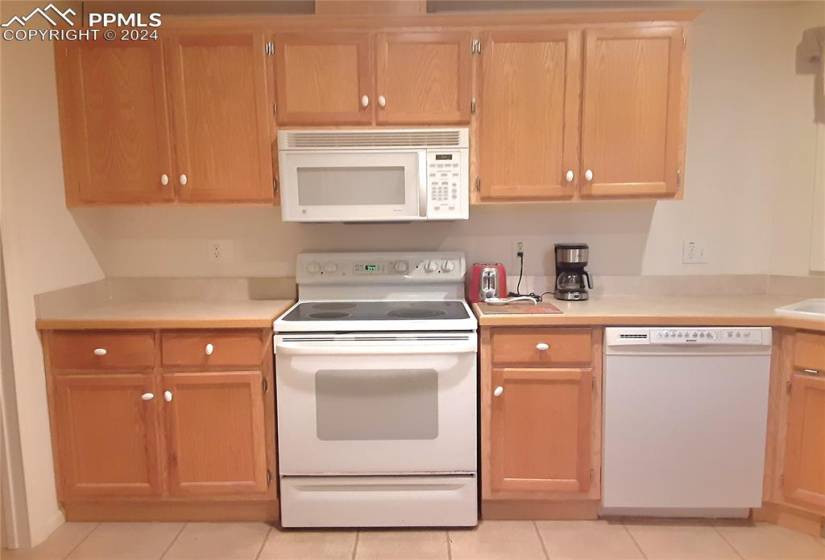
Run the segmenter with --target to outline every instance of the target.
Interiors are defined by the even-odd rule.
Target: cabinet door
[[[466,123],[470,121],[471,73],[471,34],[467,32],[416,32],[379,34],[376,43],[377,60],[376,119],[379,124],[449,124]]]
[[[787,445],[785,463],[784,489],[787,500],[815,508],[825,513],[825,376],[806,372],[799,370],[792,375],[792,384],[788,416]]]
[[[579,31],[553,30],[503,31],[487,33],[482,42],[481,97],[479,101],[480,166],[481,199],[486,200],[539,200],[569,198],[574,195],[578,166],[580,62],[581,36]],[[569,170],[574,176],[569,183],[565,177]]]
[[[680,177],[681,157],[684,129],[682,118],[683,90],[683,36],[681,27],[652,27],[630,26],[586,31],[582,120],[582,168],[584,175],[590,170],[592,178],[583,177],[581,192],[583,196],[668,196],[677,193]]]
[[[262,380],[261,372],[201,372],[195,373],[178,373],[164,375],[163,384],[169,463],[170,493],[179,496],[260,493],[266,492],[268,484]]]
[[[493,492],[557,492],[581,494],[589,491],[591,480],[591,425],[593,413],[593,375],[591,369],[493,369],[491,445],[492,475],[491,486]]]
[[[266,71],[263,34],[255,33],[229,34],[178,34],[171,39],[169,51],[170,82],[175,118],[175,137],[178,163],[176,181],[179,200],[197,202],[257,202],[272,201],[273,195],[270,112],[266,87]]]
[[[299,125],[370,124],[373,118],[373,81],[369,34],[361,33],[308,32],[280,34],[275,37],[276,70],[277,122],[282,125]]]
[[[52,424],[56,433],[59,479],[62,500],[102,497],[157,496],[161,494],[157,408],[159,398],[151,375],[94,374],[90,375],[54,376],[54,416]]]
[[[65,42],[56,46],[56,66],[67,201],[68,206],[115,203],[148,203],[172,200],[175,194],[171,181],[164,181],[163,177],[171,178],[173,174],[162,42]]]

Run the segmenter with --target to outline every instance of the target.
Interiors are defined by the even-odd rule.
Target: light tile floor
[[[44,544],[27,551],[2,551],[3,560],[365,560],[638,560],[825,560],[825,540],[770,525],[741,522],[667,521],[486,521],[473,530],[280,530],[261,523],[67,523],[57,530]]]

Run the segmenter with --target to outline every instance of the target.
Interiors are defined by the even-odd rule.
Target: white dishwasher
[[[749,508],[761,506],[771,355],[771,329],[767,327],[630,327],[605,329],[605,356],[603,494],[603,515],[640,515],[733,517],[747,515]]]

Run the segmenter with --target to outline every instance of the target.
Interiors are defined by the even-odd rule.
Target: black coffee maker
[[[587,244],[555,244],[555,255],[556,277],[554,296],[558,300],[575,301],[587,300],[589,296],[588,289],[592,289],[592,281],[588,272],[583,269],[588,264],[589,248]]]

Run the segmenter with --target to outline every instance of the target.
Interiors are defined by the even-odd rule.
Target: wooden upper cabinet
[[[482,40],[481,96],[479,101],[480,167],[481,200],[534,200],[571,198],[575,193],[579,144],[579,104],[581,61],[581,32],[573,30],[554,29],[549,30],[496,31],[485,34]],[[565,176],[568,170],[575,175],[569,183]]]
[[[366,33],[321,32],[315,32],[279,34],[275,36],[275,75],[277,106],[277,121],[279,125],[356,124],[368,124],[372,122],[373,92],[373,80],[371,60],[370,35]]]
[[[169,391],[171,400],[166,405],[166,429],[169,452],[169,481],[171,495],[182,496],[263,493],[267,491],[268,481],[262,376],[260,372],[199,372],[167,374],[163,376],[163,391]]]
[[[593,394],[593,372],[589,369],[528,369],[507,368],[492,370],[491,454],[492,474],[490,485],[493,494],[500,492],[542,492],[584,494],[590,490],[593,465],[591,463],[592,439],[591,426],[594,413]],[[500,394],[496,397],[494,392],[500,387]]]
[[[583,176],[581,191],[582,196],[606,197],[615,196],[673,196],[679,188],[684,137],[683,109],[684,83],[683,55],[684,47],[683,29],[678,26],[651,27],[636,24],[585,31],[585,51],[582,120],[582,174],[592,171],[592,179]]]
[[[158,450],[157,404],[160,400],[151,375],[94,374],[54,377],[54,404],[52,423],[55,431],[56,450],[60,471],[61,500],[105,497],[157,496],[161,494],[161,473]]]
[[[790,403],[789,405],[785,463],[784,490],[785,496],[788,501],[811,508],[825,514],[825,376],[798,370],[792,374]]]
[[[266,85],[265,43],[263,33],[243,33],[217,34],[181,33],[171,37],[168,46],[168,61],[174,114],[177,175],[174,180],[180,200],[198,202],[263,202],[273,200],[271,112]]]
[[[67,42],[56,45],[56,65],[67,203],[71,206],[98,203],[105,204],[159,202],[170,200],[175,196],[171,182],[164,187],[161,176],[171,177],[173,172],[166,85],[162,44],[154,42]]]
[[[457,124],[470,122],[471,82],[471,51],[472,37],[469,32],[447,31],[431,32],[385,33],[376,36],[376,122],[380,124]]]

